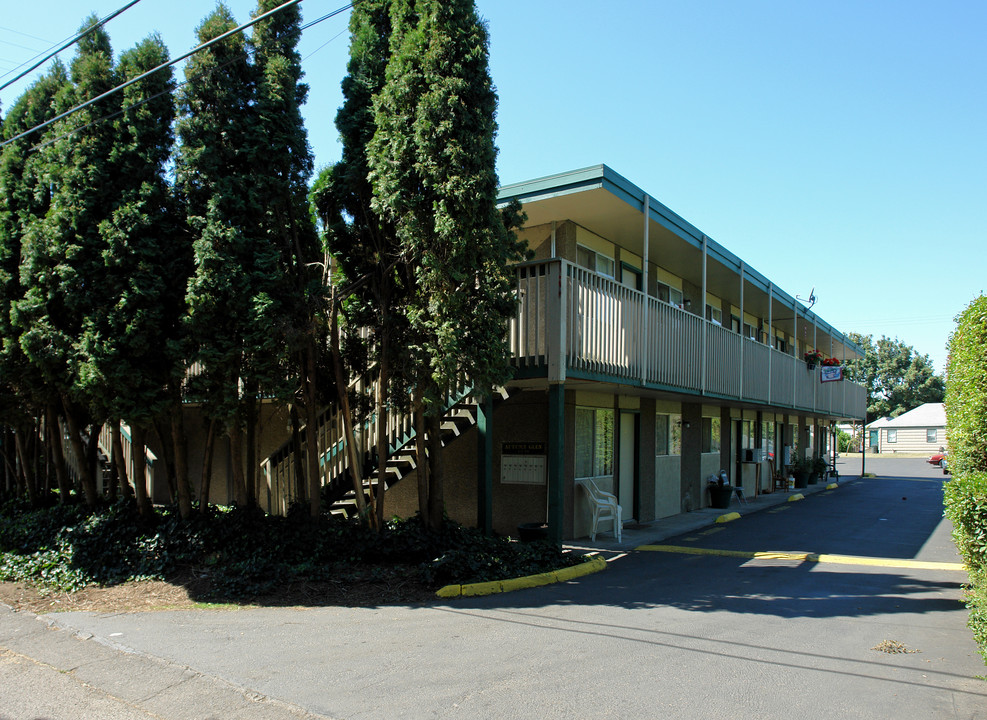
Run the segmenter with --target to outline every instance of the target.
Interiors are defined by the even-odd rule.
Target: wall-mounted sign
[[[502,455],[547,455],[546,443],[542,442],[504,442],[502,445]]]
[[[825,366],[825,365],[820,368],[821,372],[820,377],[821,382],[843,381],[843,366]]]
[[[546,485],[547,480],[547,467],[546,446],[545,442],[504,442],[502,446],[501,459],[501,483],[514,484]]]

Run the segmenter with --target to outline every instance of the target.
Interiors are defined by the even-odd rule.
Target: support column
[[[563,383],[549,385],[548,392],[549,415],[548,422],[548,508],[547,519],[549,540],[557,545],[561,545],[563,533],[565,436],[565,388]]]
[[[491,394],[477,404],[477,467],[478,471],[477,502],[477,527],[486,535],[493,535],[492,504],[493,470],[493,439],[492,432],[493,400]]]
[[[687,403],[683,402],[681,408],[681,438],[680,475],[682,498],[691,498],[691,509],[698,509],[704,506],[705,500],[703,495],[705,491],[701,460],[702,454],[701,442],[702,412],[702,405],[698,403]]]
[[[655,519],[656,490],[657,480],[655,447],[656,439],[656,401],[652,398],[644,398],[640,399],[640,421],[639,466],[640,470],[639,487],[639,509],[641,522],[648,522]]]

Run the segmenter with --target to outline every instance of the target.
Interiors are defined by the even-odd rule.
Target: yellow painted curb
[[[606,561],[600,554],[593,554],[588,561],[575,566],[564,568],[559,570],[506,580],[460,585],[447,585],[437,591],[436,595],[441,598],[481,596],[492,594],[542,586],[558,582],[563,582],[597,572],[606,569],[607,565]]]
[[[838,483],[831,483],[826,486],[826,490],[831,490],[840,488]]]
[[[835,564],[881,567],[962,571],[967,569],[960,563],[922,561],[894,558],[867,557],[797,552],[771,551],[755,552],[666,545],[643,545],[635,549],[642,551],[667,552],[681,554],[709,555],[750,559],[774,559]]]
[[[796,493],[796,494],[789,496],[787,502],[792,502],[804,500],[804,495],[800,493]]]
[[[716,519],[716,523],[724,523],[740,519],[741,515],[737,512],[731,512],[720,516]]]

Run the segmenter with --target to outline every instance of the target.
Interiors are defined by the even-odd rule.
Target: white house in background
[[[902,452],[915,453],[934,453],[946,445],[946,417],[943,403],[926,403],[895,418],[882,418],[868,425],[868,447],[871,452],[890,454]]]

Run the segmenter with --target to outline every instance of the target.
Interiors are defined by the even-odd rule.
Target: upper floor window
[[[706,309],[706,319],[717,325],[722,325],[722,310],[707,304]]]
[[[610,278],[615,278],[615,264],[613,259],[593,250],[581,245],[577,245],[577,262],[580,266]]]
[[[684,307],[684,299],[683,292],[664,283],[657,282],[657,295],[658,299],[667,303],[674,305],[680,309]]]

